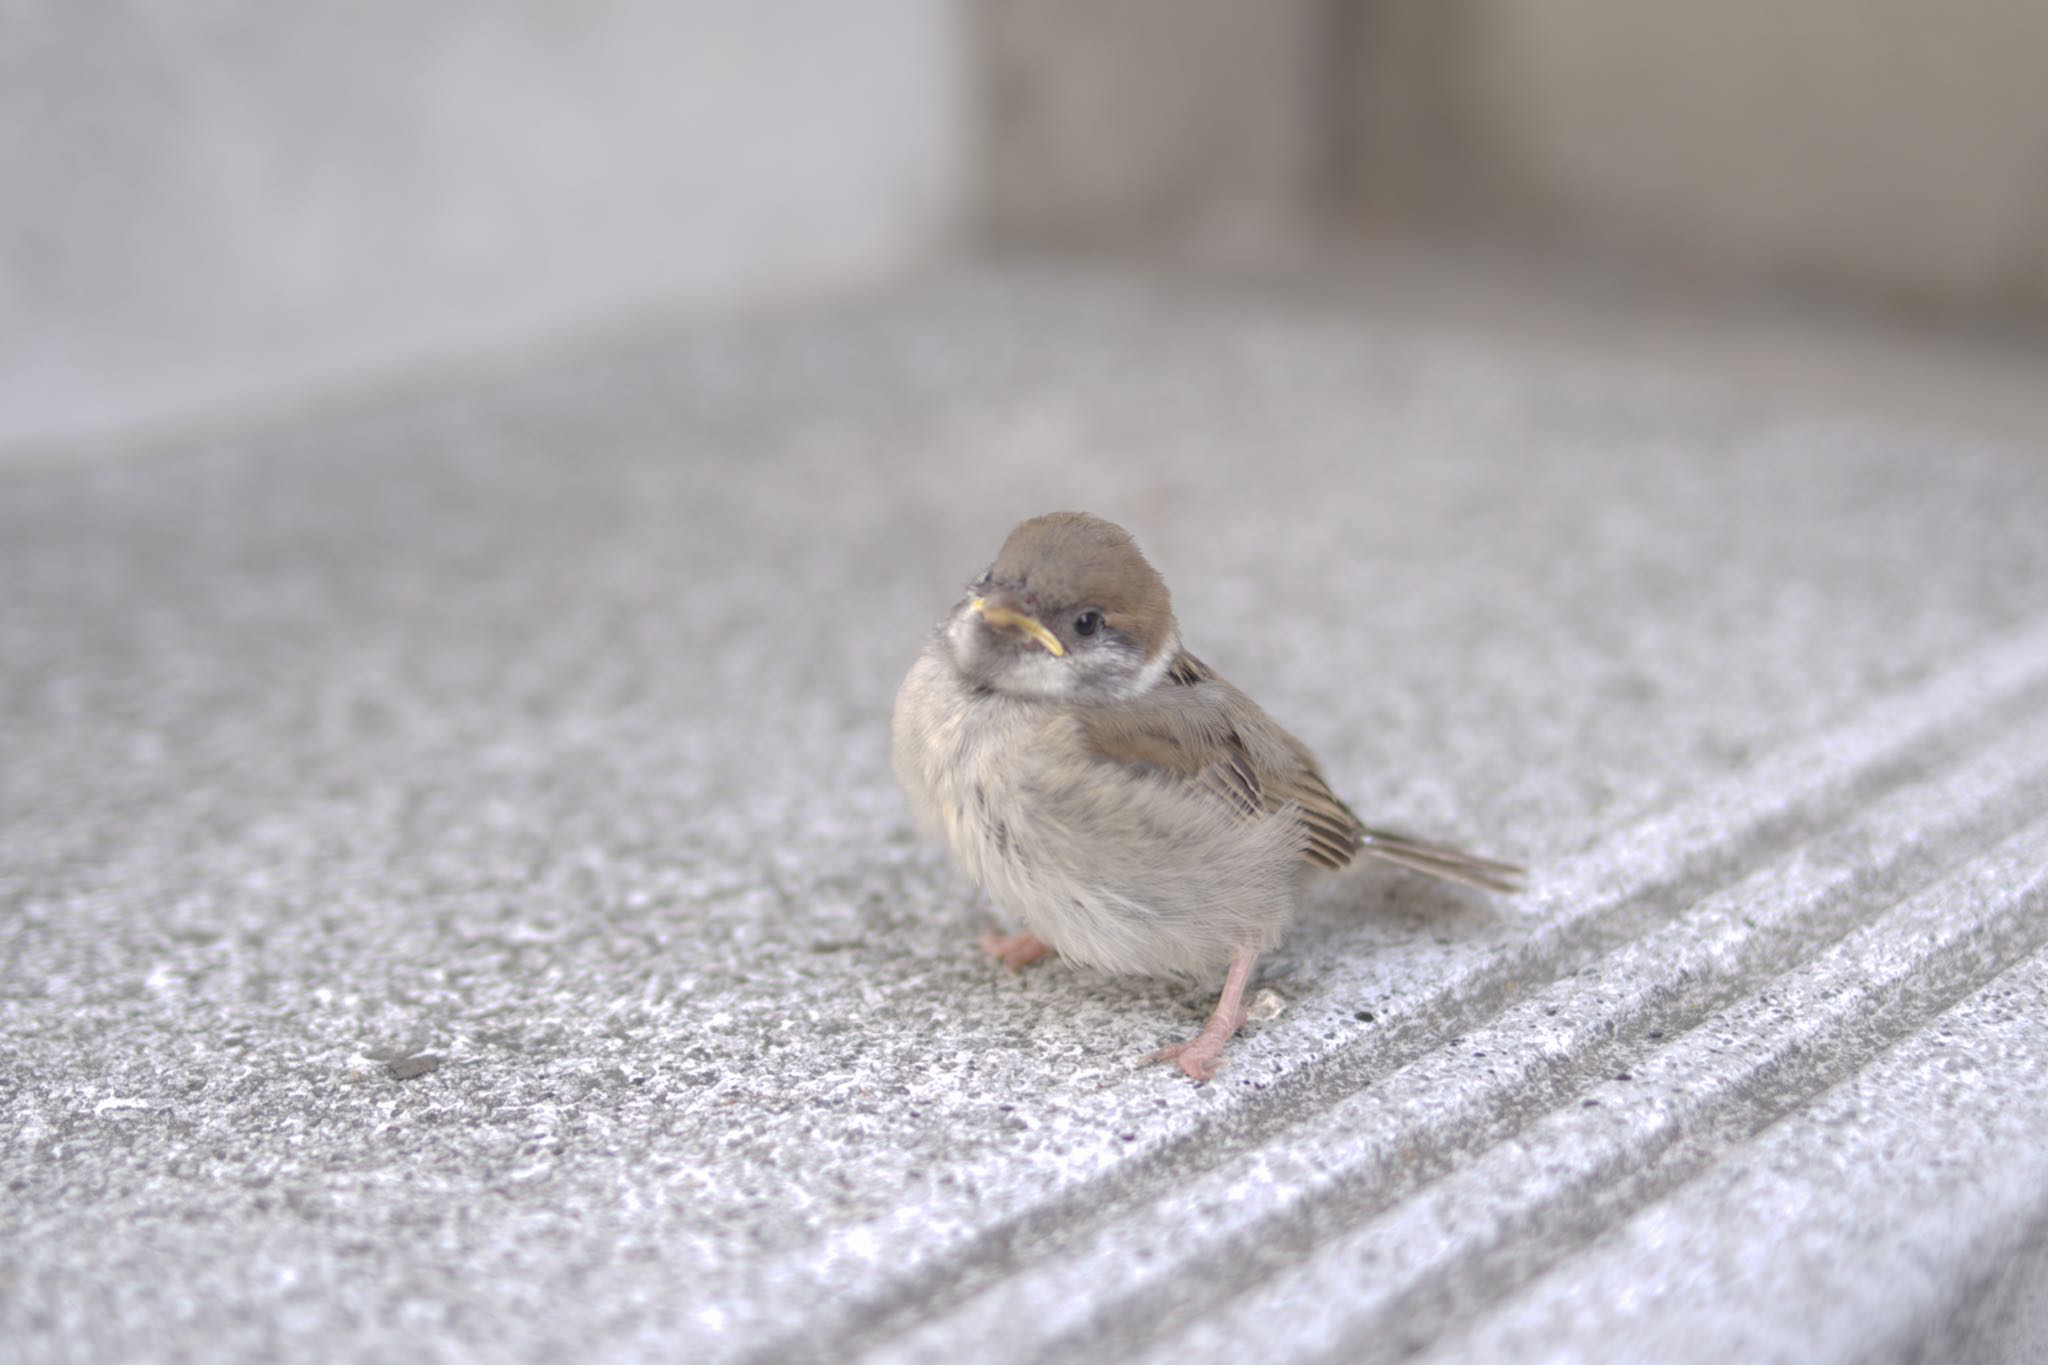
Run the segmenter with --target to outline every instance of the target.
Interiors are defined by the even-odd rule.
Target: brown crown
[[[1164,647],[1174,634],[1174,620],[1167,585],[1123,528],[1084,512],[1056,512],[1026,520],[1011,532],[992,567],[995,580],[1032,596],[1038,616],[1058,630],[1061,617],[1091,608],[1103,611],[1110,625],[1138,641],[1148,658]]]

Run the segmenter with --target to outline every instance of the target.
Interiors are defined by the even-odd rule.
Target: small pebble
[[[1260,991],[1253,999],[1246,1012],[1249,1021],[1267,1021],[1279,1016],[1286,1009],[1286,1001],[1279,993],[1270,989]]]

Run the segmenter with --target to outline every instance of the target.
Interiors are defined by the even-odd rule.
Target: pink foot
[[[984,952],[1001,961],[1013,971],[1019,971],[1046,956],[1052,951],[1049,945],[1032,934],[1001,935],[991,928],[985,928],[979,938],[979,945]]]
[[[1241,1001],[1256,954],[1248,950],[1240,950],[1233,957],[1221,997],[1202,1031],[1193,1039],[1160,1049],[1147,1055],[1145,1062],[1176,1061],[1184,1073],[1196,1081],[1210,1081],[1221,1067],[1221,1054],[1226,1044],[1245,1025],[1246,1013]]]

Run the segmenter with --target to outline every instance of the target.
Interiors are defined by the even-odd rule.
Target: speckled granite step
[[[24,1358],[1170,1360],[2019,1358],[2042,1345],[2048,1238],[2048,884],[2048,460],[2039,452],[1785,407],[1668,375],[1378,324],[1337,304],[1079,271],[970,268],[840,311],[671,336],[131,458],[0,469],[0,1085],[5,1085],[0,1334]],[[1531,893],[1496,901],[1390,874],[1330,878],[1255,982],[1258,1019],[1209,1086],[1136,1060],[1200,1020],[1207,988],[1105,979],[1055,963],[1012,977],[972,947],[987,907],[912,835],[884,759],[888,699],[928,625],[1016,518],[1081,505],[1128,524],[1170,579],[1190,644],[1323,753],[1335,785],[1373,819],[1536,864]]]

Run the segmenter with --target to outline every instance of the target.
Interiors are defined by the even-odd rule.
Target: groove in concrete
[[[1866,804],[1975,748],[2008,743],[2016,721],[2039,714],[2048,691],[2048,625],[1999,640],[1819,737],[1768,756],[1750,772],[1636,824],[1547,875],[1536,896],[1543,904],[1529,939],[1476,964],[1428,996],[1399,1003],[1369,1042],[1341,1049],[1265,1091],[1256,1112],[1233,1111],[1054,1196],[957,1229],[862,1227],[839,1233],[820,1249],[773,1268],[773,1279],[811,1281],[824,1308],[798,1334],[778,1333],[748,1358],[766,1360],[879,1348],[937,1312],[945,1313],[1051,1257],[1066,1253],[1243,1153],[1262,1146],[1490,1020],[1538,985],[1568,979],[1616,948],[1663,925],[1671,906],[1693,904],[1769,857],[1784,855]],[[882,1268],[878,1282],[848,1284],[862,1266]]]
[[[1086,1235],[1049,1239],[1029,1269],[890,1345],[890,1353],[935,1360],[960,1340],[1002,1342],[1001,1324],[1027,1316],[1037,1329],[1025,1359],[1107,1337],[1130,1343],[1147,1329],[1244,1289],[1268,1271],[1254,1247],[1275,1245],[1295,1254],[1388,1207],[1579,1094],[1586,1081],[1626,1066],[1646,1035],[1671,1035],[1856,929],[1869,917],[1871,896],[1907,896],[2034,813],[2032,794],[2048,782],[2048,716],[1969,754],[1967,761],[1896,790],[1824,837],[1794,850],[1600,964],[1596,979],[1569,976],[1289,1133],[1286,1144],[1240,1152],[1116,1223],[1114,1247],[1090,1246]],[[1483,1080],[1472,1076],[1475,1057],[1490,1058]]]
[[[1941,1344],[1971,1337],[1968,1295],[2006,1272],[2048,1229],[2048,1046],[2048,950],[2036,949],[1937,1014],[1927,1015],[1878,1059],[1760,1133],[1687,1183],[1612,1225],[1579,1255],[1531,1279],[1517,1295],[1463,1322],[1429,1351],[1430,1359],[1582,1360],[1593,1342],[1610,1357],[1649,1360],[2014,1360],[2035,1358],[2038,1337],[1993,1339],[1980,1354],[1945,1352]],[[2030,911],[2037,940],[2044,909],[2038,872]]]
[[[2048,819],[2036,822],[1760,992],[1628,1063],[1626,1073],[1587,1091],[1582,1106],[1555,1112],[1422,1194],[1348,1233],[1186,1331],[1149,1342],[1160,1358],[1200,1356],[1288,1304],[1297,1341],[1309,1354],[1349,1360],[1394,1359],[1425,1344],[1559,1263],[1610,1227],[1694,1178],[1739,1145],[1851,1075],[2040,948],[2048,936]],[[1322,1306],[1311,1324],[1297,1310],[1304,1302]]]

